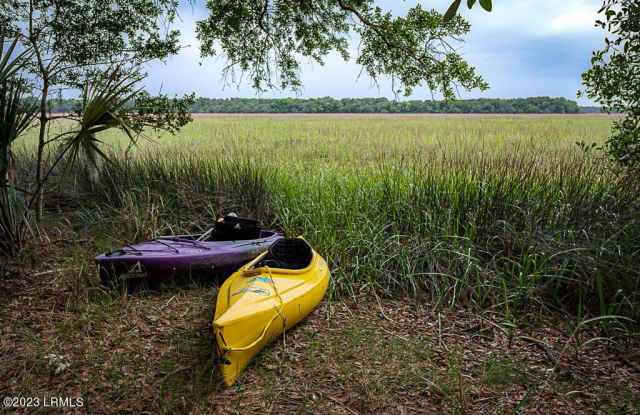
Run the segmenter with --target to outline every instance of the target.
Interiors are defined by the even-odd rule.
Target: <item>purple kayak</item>
[[[276,231],[262,229],[239,221],[249,222],[245,219],[225,217],[224,223],[218,222],[213,228],[202,234],[193,235],[163,236],[153,240],[125,246],[116,250],[96,256],[95,261],[99,268],[102,282],[134,280],[156,280],[179,275],[217,275],[235,270],[268,249],[275,241],[282,238]]]

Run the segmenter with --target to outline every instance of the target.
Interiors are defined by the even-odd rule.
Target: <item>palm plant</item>
[[[114,128],[122,129],[130,140],[130,146],[135,144],[145,128],[161,129],[174,133],[192,119],[187,111],[188,101],[182,102],[176,101],[172,102],[163,96],[153,98],[136,85],[147,76],[136,70],[126,72],[120,64],[95,73],[93,77],[88,79],[83,87],[82,106],[75,119],[78,123],[78,129],[68,132],[61,155],[66,159],[65,172],[69,171],[77,163],[88,163],[88,167],[94,172],[98,169],[100,160],[110,161],[101,148],[102,141],[96,136],[99,132]]]
[[[38,105],[32,101],[24,100],[22,95],[24,90],[23,83],[18,80],[11,81],[7,80],[0,87],[0,198],[1,202],[0,213],[0,251],[10,255],[16,253],[22,245],[27,235],[28,227],[28,214],[24,200],[16,193],[13,181],[7,179],[10,170],[11,158],[11,144],[27,129],[32,125],[37,115]]]
[[[30,53],[25,50],[12,60],[11,56],[16,46],[17,40],[13,41],[5,52],[4,47],[4,38],[0,36],[0,203],[0,253],[13,254],[21,247],[29,227],[27,210],[24,202],[16,193],[13,182],[8,180],[11,164],[11,145],[21,134],[31,126],[36,117],[38,107],[33,101],[24,99],[23,95],[25,91],[26,82],[17,75]]]
[[[38,194],[58,165],[63,164],[62,174],[64,178],[76,165],[87,163],[90,170],[90,179],[94,179],[101,160],[109,161],[108,157],[101,148],[102,142],[95,134],[113,128],[118,128],[124,131],[134,144],[141,131],[132,124],[133,99],[140,94],[141,90],[135,86],[144,76],[134,72],[125,73],[121,70],[121,66],[112,66],[103,71],[96,71],[93,76],[88,78],[84,84],[82,91],[82,106],[76,114],[68,117],[77,122],[77,126],[50,139],[49,142],[60,141],[61,145],[56,158],[44,175],[40,183],[36,183],[36,189],[34,195]],[[33,197],[29,204],[29,208],[37,201],[37,197]]]
[[[0,85],[17,74],[17,72],[23,68],[24,62],[32,55],[32,51],[26,49],[16,56],[17,57],[11,58],[18,42],[17,38],[13,40],[5,52],[4,49],[5,40],[4,36],[0,33]]]
[[[8,184],[8,174],[10,170],[11,152],[11,145],[19,136],[31,126],[36,118],[38,107],[34,101],[24,99],[24,82],[20,79],[13,79],[0,83],[0,178],[1,182],[0,187],[6,188]]]
[[[9,171],[10,153],[11,145],[33,122],[37,108],[30,102],[23,100],[23,95],[26,84],[16,73],[24,66],[24,62],[29,58],[30,53],[27,49],[14,58],[11,58],[17,44],[17,39],[13,40],[5,52],[4,47],[5,42],[4,37],[0,35],[0,188],[7,188],[7,176]]]
[[[90,169],[88,179],[96,180],[101,161],[111,162],[102,149],[102,142],[96,134],[109,129],[118,128],[125,132],[134,146],[145,128],[163,129],[173,133],[192,119],[186,109],[193,99],[171,102],[165,97],[151,97],[137,85],[146,76],[135,69],[130,71],[125,70],[122,65],[113,65],[103,70],[97,70],[87,79],[82,87],[82,106],[76,114],[66,117],[77,122],[77,126],[48,140],[48,142],[60,142],[61,146],[57,156],[36,187],[34,194],[38,194],[50,176],[62,162],[62,177],[67,176],[74,166],[79,164]],[[37,200],[36,196],[29,203],[30,208]]]
[[[84,156],[88,162],[97,167],[99,158],[109,160],[100,147],[101,142],[95,134],[113,128],[118,128],[124,131],[134,144],[140,131],[132,123],[134,109],[133,100],[141,93],[141,88],[136,88],[136,84],[144,77],[136,72],[122,73],[120,66],[110,67],[103,72],[99,72],[85,83],[82,98],[82,107],[77,120],[79,127],[67,138],[65,148],[67,169],[79,161]]]

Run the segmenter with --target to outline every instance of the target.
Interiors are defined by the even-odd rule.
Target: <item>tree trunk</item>
[[[49,85],[49,81],[45,78],[43,81],[43,86],[40,107],[40,124],[37,155],[36,178],[36,188],[39,187],[38,195],[33,196],[37,198],[36,217],[37,222],[41,220],[44,212],[44,196],[45,184],[42,182],[43,178],[42,176],[44,167],[43,164],[44,152],[46,133],[46,125],[48,120],[47,113],[47,100]]]
[[[84,177],[87,181],[90,191],[95,192],[98,187],[100,180],[100,170],[102,165],[101,160],[98,154],[94,152],[90,153],[82,152],[82,156],[79,160],[79,164],[82,169],[84,173]],[[91,134],[91,138],[95,140],[95,134]]]
[[[7,156],[7,185],[11,182],[16,183],[15,170],[15,156],[13,152],[11,150],[11,143],[8,147]]]
[[[0,151],[0,190],[4,190],[8,186],[9,176],[10,166],[9,168],[10,158],[9,152],[10,154],[9,145],[4,149],[4,142],[2,146],[3,147]]]

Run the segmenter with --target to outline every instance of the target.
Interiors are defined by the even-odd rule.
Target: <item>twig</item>
[[[543,342],[539,340],[530,337],[524,336],[518,336],[518,338],[529,342],[534,344],[544,351],[546,356],[553,366],[558,368],[559,375],[564,376],[571,376],[571,373],[561,364],[559,362],[554,356],[550,348]]]
[[[420,380],[421,379],[430,385],[435,389],[444,397],[448,396],[447,395],[436,383],[422,376],[419,376]]]
[[[157,311],[161,311],[168,306],[171,301],[175,299],[175,295],[171,297],[162,307],[158,308],[157,307]]]
[[[535,339],[524,336],[520,336],[519,338],[534,344],[544,351],[548,359],[553,365],[557,365],[557,361],[553,355],[549,347],[548,347],[542,342]]]
[[[54,269],[46,271],[29,274],[29,276],[35,277],[38,276],[46,275],[58,272],[60,272],[68,270],[72,270],[74,268],[60,268],[58,269]]]
[[[68,239],[58,239],[50,242],[54,244],[61,243],[72,243],[70,242],[78,243],[82,243],[89,242],[89,239],[72,239],[74,240]]]
[[[585,396],[593,398],[597,396],[596,395],[585,391],[575,390],[573,391],[568,392],[563,396],[568,397],[577,394],[581,394]]]
[[[408,342],[411,340],[409,339],[392,332],[388,330],[383,327],[380,328],[386,333],[390,335],[398,338],[406,342]]]

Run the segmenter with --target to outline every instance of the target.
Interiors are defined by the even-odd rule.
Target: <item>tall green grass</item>
[[[609,121],[592,119],[509,119],[383,120],[299,119],[201,119],[186,127],[180,135],[142,144],[123,158],[123,139],[115,135],[103,137],[114,157],[114,164],[104,164],[99,187],[87,186],[81,173],[65,184],[64,191],[50,198],[52,207],[65,197],[83,209],[82,220],[92,222],[96,233],[112,235],[111,242],[147,238],[161,233],[193,231],[207,227],[216,216],[231,211],[255,217],[289,235],[303,234],[332,265],[332,295],[357,295],[363,291],[390,296],[404,293],[428,298],[435,306],[461,306],[504,313],[508,318],[536,309],[640,317],[640,180],[617,175],[597,153],[580,152],[575,141],[602,141],[609,129]],[[29,170],[29,139],[21,150],[22,168]]]

